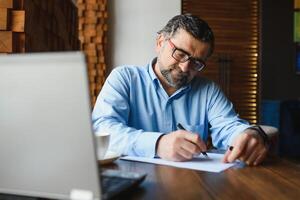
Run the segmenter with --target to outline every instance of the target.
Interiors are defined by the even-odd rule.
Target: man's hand
[[[206,151],[206,146],[204,142],[203,142],[198,134],[196,134],[183,130],[178,130],[162,136],[157,142],[157,155],[162,158],[167,160],[178,161],[183,161],[192,159],[193,155],[199,154],[203,151]]]
[[[253,165],[255,166],[259,164],[263,161],[266,156],[268,150],[268,146],[265,145],[262,138],[257,132],[256,130],[246,129],[243,134],[238,135],[235,139],[233,145],[232,143],[233,148],[232,150],[228,149],[223,159],[223,162],[232,162],[237,159],[238,159],[244,162],[248,165]]]

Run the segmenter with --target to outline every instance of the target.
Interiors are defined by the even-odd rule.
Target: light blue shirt
[[[115,68],[108,77],[98,97],[92,114],[93,126],[95,132],[101,131],[111,133],[109,150],[120,153],[124,155],[129,155],[149,157],[154,157],[157,139],[163,134],[175,131],[177,123],[181,123],[185,129],[200,135],[202,139],[206,141],[210,132],[213,143],[216,148],[226,149],[231,143],[235,136],[242,133],[244,129],[249,127],[248,122],[239,118],[235,112],[232,104],[224,95],[216,84],[204,78],[196,77],[189,85],[179,89],[171,97],[167,94],[153,70],[152,64],[157,60],[155,59],[145,67],[133,66],[123,66]]]

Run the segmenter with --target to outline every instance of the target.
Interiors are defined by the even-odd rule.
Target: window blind
[[[258,0],[209,0],[182,0],[182,13],[190,13],[198,16],[208,22],[215,35],[215,50],[213,56],[207,61],[207,67],[198,75],[204,76],[217,82],[229,99],[233,102],[235,109],[243,119],[245,119],[254,124],[258,123],[259,109],[259,33],[259,4]]]

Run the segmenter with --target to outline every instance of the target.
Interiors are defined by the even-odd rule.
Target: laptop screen
[[[99,176],[90,117],[91,112],[86,65],[84,55],[79,52],[62,52],[60,53],[43,53],[8,55],[0,56],[0,89],[1,93],[0,104],[0,158],[1,162],[0,177],[0,193],[5,193],[52,198],[69,199],[72,191],[84,191],[91,192],[96,200],[100,198]]]

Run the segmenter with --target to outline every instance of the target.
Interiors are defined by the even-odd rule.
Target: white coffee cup
[[[96,138],[97,150],[97,158],[100,160],[104,159],[104,157],[107,151],[109,144],[110,137],[110,133],[104,132],[96,132],[95,134]]]

